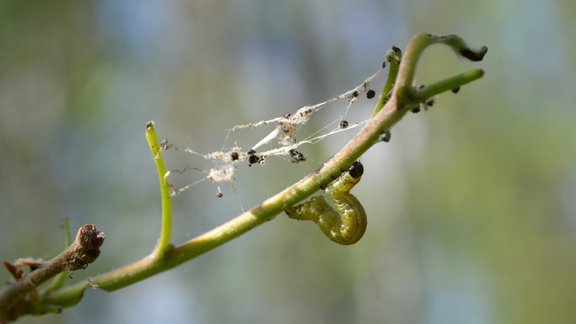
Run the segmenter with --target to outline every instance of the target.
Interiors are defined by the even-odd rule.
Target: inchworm
[[[354,162],[349,169],[329,185],[324,191],[325,196],[317,196],[313,197],[308,201],[298,205],[286,208],[285,211],[290,218],[300,220],[310,220],[316,223],[325,235],[331,240],[339,244],[348,245],[356,243],[363,235],[367,226],[367,219],[365,211],[358,199],[349,192],[359,182],[363,172],[363,165],[359,162]]]

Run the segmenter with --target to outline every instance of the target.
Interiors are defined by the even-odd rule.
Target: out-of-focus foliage
[[[204,152],[220,149],[230,126],[288,113],[303,105],[322,101],[353,87],[379,67],[385,51],[394,44],[403,47],[411,35],[422,31],[438,34],[459,34],[473,46],[488,45],[489,52],[481,66],[487,75],[459,92],[440,96],[431,111],[410,116],[394,129],[391,143],[372,149],[362,161],[367,173],[354,191],[369,215],[368,231],[358,244],[345,248],[329,242],[312,224],[290,221],[284,215],[236,240],[173,271],[112,294],[89,290],[81,304],[57,316],[22,319],[31,323],[175,322],[212,323],[571,323],[576,321],[576,147],[572,130],[575,123],[576,51],[574,1],[335,1],[329,0],[295,1],[30,1],[2,0],[0,8],[0,258],[52,257],[61,249],[60,219],[67,216],[75,227],[93,222],[108,235],[100,260],[72,280],[118,267],[141,257],[154,246],[159,226],[159,206],[156,177],[143,134],[145,122],[154,119],[160,134],[176,144]],[[225,198],[215,198],[215,188],[205,181],[175,199],[175,242],[186,240],[229,219],[307,173],[336,151],[343,141],[333,138],[305,149],[311,157],[305,164],[292,165],[283,159],[239,170],[235,191],[225,188]],[[421,62],[418,82],[427,83],[472,67],[439,46],[429,51]],[[183,153],[168,152],[171,167],[210,166]],[[356,105],[351,123],[369,117],[370,105]],[[335,119],[344,105],[314,121],[318,128]],[[189,174],[174,180],[184,184],[199,178]],[[258,137],[268,130],[256,130]]]

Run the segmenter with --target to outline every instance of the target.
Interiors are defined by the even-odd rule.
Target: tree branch
[[[32,292],[41,284],[60,273],[66,270],[72,271],[85,268],[97,259],[100,253],[100,247],[103,243],[105,237],[103,233],[97,230],[95,225],[88,224],[81,227],[78,231],[75,241],[66,249],[50,261],[44,262],[31,259],[19,259],[13,264],[4,260],[4,264],[17,281],[0,292],[0,321],[5,321],[14,319],[21,315],[19,311],[26,308],[27,313],[41,313],[45,310],[36,298],[37,294],[32,294],[31,298],[26,298],[27,294]],[[31,271],[25,274],[24,270]]]

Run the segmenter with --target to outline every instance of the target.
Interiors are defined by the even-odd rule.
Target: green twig
[[[394,90],[394,92],[401,104],[410,107],[419,103],[420,98],[415,96],[414,81],[417,65],[424,50],[428,47],[434,44],[443,44],[449,47],[458,55],[466,58],[472,61],[481,61],[484,56],[487,52],[487,47],[483,46],[478,50],[471,49],[460,37],[455,35],[441,36],[435,36],[427,33],[423,33],[415,36],[411,39],[403,56],[400,66],[396,84]],[[449,83],[455,83],[452,88],[458,87],[458,82],[464,82],[465,80],[457,76]],[[459,85],[462,85],[471,81],[468,81]]]
[[[416,89],[415,95],[418,101],[423,102],[432,97],[441,93],[455,89],[461,86],[474,81],[480,78],[484,75],[484,71],[480,69],[477,69],[462,73],[446,79],[430,84],[420,89]]]
[[[373,117],[382,109],[389,99],[397,77],[400,61],[401,63],[402,52],[399,48],[395,46],[385,54],[385,60],[390,64],[387,80],[385,84],[373,111],[371,118]]]
[[[159,143],[157,134],[156,133],[153,122],[148,122],[146,126],[146,138],[156,165],[159,181],[161,197],[162,218],[160,236],[155,250],[156,256],[161,257],[163,256],[165,252],[172,248],[171,242],[172,220],[172,210],[170,196],[170,188],[165,178],[166,173],[166,169],[163,158],[161,153],[162,149]]]

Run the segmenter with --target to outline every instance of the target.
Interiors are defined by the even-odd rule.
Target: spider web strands
[[[189,148],[186,148],[182,151],[199,156],[207,160],[218,161],[212,169],[208,170],[187,165],[182,169],[174,169],[167,171],[164,177],[169,184],[172,190],[172,196],[176,196],[183,192],[200,183],[208,180],[217,186],[218,191],[217,196],[221,197],[222,193],[219,184],[225,183],[234,190],[235,173],[236,169],[233,164],[246,159],[230,160],[231,153],[229,152],[218,151],[206,154],[199,153]],[[337,128],[325,134],[320,134],[337,122],[335,121],[322,128],[303,140],[287,146],[283,146],[259,153],[262,157],[290,155],[290,152],[305,144],[315,144],[328,137],[343,132],[345,132],[364,125],[367,120],[349,126],[345,129]],[[183,187],[179,188],[169,183],[168,178],[175,173],[183,174],[189,171],[198,171],[206,176],[193,182]],[[239,152],[240,147],[234,147],[231,152]]]
[[[172,192],[172,196],[176,196],[200,183],[208,180],[217,186],[217,196],[221,198],[223,194],[220,185],[223,182],[235,191],[234,185],[236,168],[234,164],[245,159],[240,157],[236,160],[230,160],[231,153],[229,152],[218,151],[206,154],[199,153],[189,148],[186,148],[182,151],[199,156],[207,160],[217,161],[211,169],[207,170],[187,165],[182,169],[175,169],[167,171],[165,177],[171,188]],[[283,146],[259,153],[262,157],[290,155],[297,148],[305,144],[315,144],[330,136],[351,130],[364,125],[368,121],[366,120],[344,128],[337,128],[329,132],[322,134],[326,129],[338,122],[336,120],[312,134],[308,138],[290,145]],[[174,173],[184,174],[188,171],[198,171],[206,176],[193,182],[183,187],[179,188],[169,183],[168,178]],[[236,152],[240,152],[240,147],[233,147],[231,152]]]
[[[334,130],[324,134],[316,136],[315,135],[320,133],[331,125],[337,123],[334,122],[320,130],[316,132],[312,135],[305,139],[288,146],[284,146],[269,150],[261,152],[260,154],[267,157],[270,156],[280,156],[289,155],[291,150],[293,150],[305,144],[316,144],[321,141],[330,136],[335,135],[339,133],[348,131],[364,125],[368,121],[366,120],[350,126],[344,129],[338,128]]]
[[[222,164],[218,167],[212,168],[209,170],[205,170],[200,168],[187,165],[182,169],[175,169],[167,171],[164,177],[169,184],[172,190],[172,196],[175,196],[204,181],[208,179],[214,184],[217,185],[218,193],[217,192],[218,197],[222,197],[222,193],[219,183],[225,183],[234,189],[234,184],[235,178],[234,176],[236,169],[232,164]],[[182,174],[189,170],[196,171],[203,173],[205,177],[197,180],[181,188],[178,188],[168,182],[168,177],[174,172]]]
[[[299,126],[306,124],[310,120],[311,115],[319,111],[328,105],[336,101],[344,99],[348,99],[348,104],[345,111],[342,116],[347,114],[351,106],[357,99],[359,91],[365,92],[369,90],[369,83],[380,73],[382,69],[380,69],[363,81],[360,85],[337,96],[320,103],[310,106],[305,106],[300,108],[293,113],[270,119],[247,124],[237,125],[227,130],[227,138],[230,133],[241,129],[254,128],[264,125],[274,124],[278,126],[262,139],[250,148],[254,150],[272,141],[273,139],[278,138],[281,145],[286,146],[296,143],[293,134]]]
[[[206,180],[217,186],[217,196],[222,197],[220,184],[224,183],[234,189],[236,162],[248,161],[250,165],[259,163],[263,164],[268,156],[291,156],[293,164],[306,160],[304,156],[295,149],[305,144],[315,144],[330,136],[357,128],[365,124],[367,120],[349,126],[343,127],[337,127],[331,131],[326,130],[341,122],[348,113],[351,107],[357,100],[360,92],[366,92],[370,90],[370,83],[384,68],[380,69],[370,76],[357,86],[339,95],[320,103],[299,108],[293,113],[267,120],[238,125],[226,130],[226,135],[224,143],[220,151],[216,151],[206,154],[200,153],[188,147],[181,151],[198,156],[213,163],[213,167],[208,170],[196,167],[187,166],[180,170],[169,170],[165,176],[166,180],[173,173],[184,173],[188,171],[197,171],[205,176],[181,188],[170,184],[173,196],[177,195]],[[339,118],[316,131],[305,139],[300,141],[296,140],[295,133],[300,127],[308,122],[312,115],[330,104],[340,100],[347,100],[346,108]],[[232,133],[238,130],[263,126],[274,124],[276,127],[247,151],[236,145],[230,149],[226,149],[226,145]],[[261,147],[273,141],[274,139],[278,140],[279,146],[266,151],[262,151],[255,156],[256,149]],[[176,150],[182,150],[173,145],[169,145]],[[250,158],[256,158],[255,163]]]

